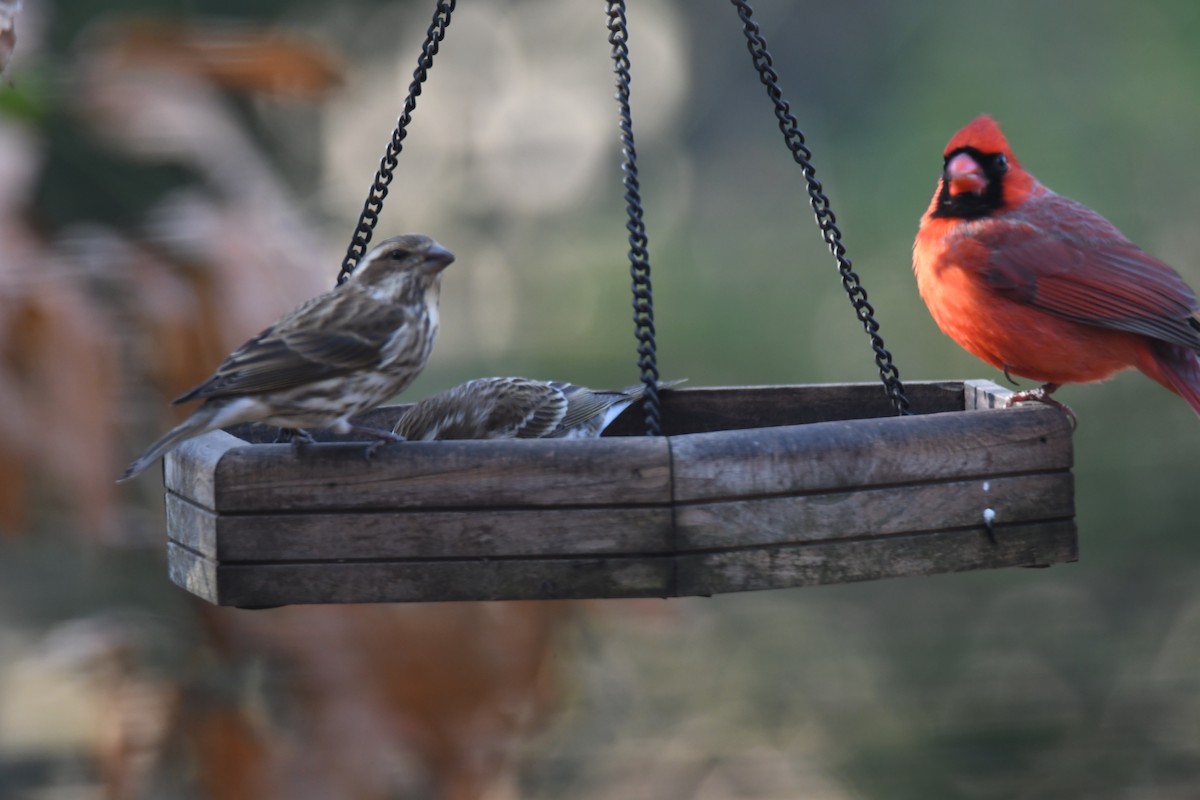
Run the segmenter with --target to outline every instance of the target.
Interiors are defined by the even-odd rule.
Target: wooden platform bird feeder
[[[608,435],[598,440],[456,441],[389,445],[367,461],[362,443],[330,439],[301,449],[256,441],[277,431],[260,426],[210,434],[186,443],[166,458],[169,573],[176,584],[215,604],[250,607],[290,604],[515,599],[673,597],[793,587],[1014,566],[1040,566],[1076,560],[1071,429],[1061,412],[1036,403],[1000,410],[1008,392],[987,381],[907,384],[917,415],[895,417],[877,384],[682,389],[663,393],[665,437]],[[372,411],[371,424],[387,424],[404,406]],[[609,431],[636,431],[636,407]]]

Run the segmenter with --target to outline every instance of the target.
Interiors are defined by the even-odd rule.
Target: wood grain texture
[[[219,559],[219,529],[226,520],[214,512],[201,506],[189,499],[168,491],[165,496],[166,521],[169,540],[174,542],[199,555],[213,559]]]
[[[1071,519],[1075,514],[1072,476],[1067,471],[995,478],[944,482],[804,495],[681,505],[676,510],[677,547],[679,551],[790,543],[944,530],[974,526],[982,529],[984,509],[993,509],[996,524]]]
[[[676,588],[680,596],[711,594],[929,575],[970,570],[1020,566],[1040,566],[1073,561],[1078,559],[1076,533],[1073,521],[1053,521],[996,527],[997,544],[993,545],[981,530],[947,531],[933,533],[755,548],[678,556],[678,582]]]
[[[1051,407],[1027,405],[1002,411],[936,414],[724,432],[673,437],[672,447],[675,501],[682,502],[825,491],[1062,469],[1071,468],[1070,426],[1064,416]]]
[[[295,448],[290,445],[258,445],[233,449],[225,453],[216,466],[214,509],[219,512],[274,512],[334,510],[456,509],[486,507],[533,507],[664,504],[670,503],[670,465],[666,439],[645,437],[610,440],[543,440],[408,442],[384,446],[368,461],[362,444],[338,443]]]
[[[998,544],[992,545],[981,530],[963,530],[862,539],[855,539],[636,558],[455,559],[451,560],[238,564],[219,564],[169,542],[170,577],[176,584],[211,602],[245,608],[305,603],[403,602],[507,599],[566,599],[692,596],[839,583],[1004,567],[1049,565],[1077,560],[1075,529],[1071,521],[997,525]]]
[[[193,499],[199,504],[209,508],[215,508],[217,488],[215,482],[215,475],[219,462],[229,451],[246,446],[246,442],[223,431],[215,431],[208,434],[185,441],[164,456],[164,485],[169,490]]]
[[[744,387],[681,387],[664,391],[661,396],[664,435],[673,436],[693,433],[806,424],[818,422],[894,416],[894,411],[880,382],[847,384],[775,385]],[[915,411],[921,414],[963,410],[963,384],[959,382],[914,382],[905,384],[906,393]],[[605,436],[635,436],[645,433],[641,403],[626,410],[608,429]]]
[[[632,559],[610,558],[457,560],[429,561],[384,561],[310,564],[222,565],[217,568],[217,592],[205,597],[226,606],[263,607],[287,604],[496,600],[661,597],[670,596],[675,567],[671,556]]]
[[[347,513],[218,515],[175,495],[167,495],[167,512],[174,539],[190,549],[221,562],[330,561],[341,559],[423,559],[465,557],[489,558],[515,556],[589,556],[607,554],[666,554],[672,552],[672,513],[670,507],[494,510],[429,512],[420,511]]]
[[[172,541],[167,542],[168,577],[173,583],[194,595],[215,604],[227,604],[226,599],[220,590],[218,583],[219,565],[214,561],[190,550]]]
[[[1013,392],[991,381],[985,380],[964,380],[963,385],[963,410],[1004,409]]]

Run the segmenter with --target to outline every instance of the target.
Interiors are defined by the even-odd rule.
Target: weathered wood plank
[[[1077,558],[1074,524],[1066,521],[997,526],[998,544],[992,545],[981,531],[951,531],[869,539],[685,554],[677,557],[526,559],[343,562],[339,563],[219,564],[169,542],[171,580],[196,595],[222,605],[257,607],[301,603],[407,602],[438,600],[544,599],[687,596],[860,581],[1000,567],[1037,566],[1073,561]]]
[[[991,381],[985,380],[964,380],[963,385],[965,410],[977,410],[1005,408],[1008,399],[1013,392]]]
[[[217,569],[219,604],[250,607],[311,603],[400,602],[513,599],[561,599],[659,597],[671,595],[674,567],[670,556],[631,559],[611,558],[466,560],[440,561],[391,561],[305,564],[221,565]]]
[[[448,512],[382,512],[341,514],[217,515],[173,494],[166,497],[169,527],[179,544],[222,562],[408,558],[670,554],[673,550],[722,549],[958,528],[980,524],[985,507],[994,510],[998,524],[1068,518],[1075,514],[1071,474],[1062,472],[835,493],[690,504],[677,509],[675,541],[668,507]]]
[[[804,424],[828,421],[894,416],[895,412],[879,382],[845,384],[773,385],[746,387],[692,387],[685,385],[662,393],[663,433],[669,436],[716,431]],[[963,410],[963,384],[959,382],[912,382],[904,385],[915,412],[921,414]],[[644,422],[640,404],[636,404],[620,416],[608,429],[605,436],[629,436],[644,434]]]
[[[1048,407],[1027,405],[1004,411],[920,415],[680,436],[671,438],[676,502],[811,492],[1047,470],[1070,469],[1072,460],[1069,424],[1063,415]]]
[[[239,426],[232,435],[217,432],[184,444],[166,461],[169,571],[173,582],[212,602],[250,607],[300,603],[667,596],[728,592],[1075,560],[1076,554],[1070,425],[1057,410],[1032,404],[1009,410],[933,413],[1002,407],[1009,392],[990,381],[907,383],[916,416],[896,418],[878,384],[683,389],[663,394],[667,437],[619,436],[600,440],[408,443],[382,448],[370,462],[363,458],[363,445],[319,432],[327,443],[304,448],[267,444],[278,432],[265,426]],[[367,424],[387,428],[403,406],[369,411]],[[998,544],[989,543],[982,527],[984,508],[994,509]],[[612,431],[629,421],[640,434],[640,410],[634,409]]]
[[[244,441],[223,431],[214,431],[206,435],[185,441],[164,456],[164,484],[167,489],[193,499],[198,503],[210,508],[214,508],[216,490],[214,476],[218,464],[227,452],[246,445]]]
[[[295,448],[290,445],[258,445],[235,448],[225,453],[216,466],[214,509],[220,512],[354,510],[388,510],[414,508],[529,507],[666,504],[670,502],[670,468],[666,439],[645,437],[610,440],[536,440],[413,442],[384,446],[368,461],[360,444],[329,444]]]
[[[996,524],[1067,519],[1074,516],[1073,478],[1069,472],[1048,473],[793,496],[692,504],[676,507],[677,550],[714,549],[840,539],[856,537],[963,528],[982,524],[983,509],[993,509]]]
[[[430,512],[419,511],[330,514],[282,514],[218,515],[170,493],[167,497],[169,528],[179,543],[223,563],[245,561],[311,561],[349,559],[420,559],[466,557],[483,558],[514,556],[590,556],[606,554],[666,554],[672,549],[672,515],[669,507],[493,510]]]
[[[1074,561],[1078,558],[1074,521],[1052,521],[996,527],[997,544],[992,544],[981,529],[771,547],[679,555],[677,592],[682,596],[827,584],[1017,566],[1037,566]]]
[[[208,558],[219,559],[220,533],[225,518],[193,502],[189,499],[168,491],[165,495],[165,508],[168,539],[184,547],[188,550]]]
[[[220,604],[221,598],[218,582],[218,563],[169,540],[167,544],[168,576],[173,583],[194,595],[215,604]]]

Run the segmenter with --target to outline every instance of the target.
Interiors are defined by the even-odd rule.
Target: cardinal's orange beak
[[[987,181],[979,164],[969,153],[963,152],[955,156],[945,165],[944,178],[949,188],[950,196],[956,196],[965,192],[976,194],[981,194],[987,186]]]

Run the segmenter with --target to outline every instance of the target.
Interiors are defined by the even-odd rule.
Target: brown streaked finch
[[[471,380],[419,401],[404,412],[394,425],[393,432],[411,441],[462,439],[557,438],[596,438],[628,406],[642,397],[646,386],[639,384],[614,391],[599,391],[569,383],[554,381],[547,382],[517,377],[491,377]],[[682,383],[682,380],[657,383],[661,389]]]
[[[238,423],[261,422],[300,432],[307,428],[325,428],[340,434],[357,432],[399,442],[397,435],[353,424],[349,417],[380,404],[405,389],[426,365],[439,328],[438,308],[442,270],[455,260],[453,254],[427,236],[411,234],[386,239],[367,253],[341,285],[304,303],[230,354],[209,379],[177,398],[175,404],[202,398],[204,402],[187,419],[152,445],[123,472],[119,482],[134,477],[183,440]]]

